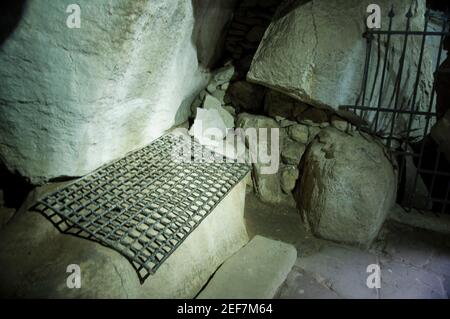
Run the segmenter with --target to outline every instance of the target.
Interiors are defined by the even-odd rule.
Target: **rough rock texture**
[[[297,125],[293,125],[288,128],[289,135],[293,140],[304,144],[308,143],[309,137],[309,129],[308,127],[304,125],[296,124]]]
[[[262,168],[268,166],[268,164],[260,163],[259,157],[255,157],[256,153],[252,155],[259,160],[255,163],[253,163],[253,172],[252,177],[254,182],[255,190],[261,200],[267,203],[279,203],[283,198],[278,171],[273,174],[263,174]],[[272,150],[270,149],[272,136],[269,130],[267,134],[268,142],[260,140],[259,128],[274,129],[278,129],[279,127],[276,121],[271,118],[263,116],[253,115],[245,113],[242,113],[238,115],[236,127],[245,129],[252,128],[256,128],[258,133],[258,148],[261,148],[263,154],[271,154]],[[280,149],[278,149],[278,154],[280,154]],[[247,145],[248,147],[248,139],[246,140]],[[277,147],[280,147],[279,143]]]
[[[295,247],[289,244],[259,236],[255,236],[250,242],[222,265],[214,275],[211,280],[205,288],[200,294],[198,298],[203,299],[269,299],[274,297],[278,289],[284,281],[291,270],[297,258],[297,251]]]
[[[396,197],[396,173],[391,162],[385,154],[384,149],[379,143],[369,136],[356,133],[352,136],[330,127],[320,131],[318,138],[312,144],[305,155],[303,173],[296,195],[301,212],[314,234],[320,237],[335,241],[364,246],[369,245],[377,235],[389,211],[393,205]]]
[[[360,93],[365,59],[366,41],[362,36],[365,30],[366,8],[373,1],[367,0],[314,0],[310,1],[294,0],[280,6],[256,53],[247,77],[249,81],[267,86],[283,92],[311,105],[336,109],[341,105],[354,105]],[[412,2],[413,16],[411,23],[411,30],[423,30],[425,7],[425,0],[401,0],[393,2],[390,0],[381,0],[376,2],[382,9],[382,28],[387,29],[389,9],[393,3],[396,15],[393,24],[393,30],[404,30],[406,21],[405,16]],[[405,65],[398,109],[407,108],[412,98],[421,42],[421,37],[412,37],[406,50]],[[403,43],[403,37],[392,37],[387,76],[384,84],[386,92],[383,96],[382,105],[394,107],[390,101],[393,90]],[[433,79],[432,58],[425,52],[417,100],[417,104],[426,109]],[[376,73],[377,58],[374,52],[368,86],[372,87],[373,77]],[[375,92],[371,99],[372,105],[378,102],[378,96],[381,70],[379,71]],[[389,128],[388,118],[383,115],[379,122],[381,130]],[[413,122],[412,129],[423,127],[425,120],[419,117]],[[406,120],[399,122],[396,128],[400,130],[408,125],[406,117],[400,116]],[[381,49],[381,58],[385,49],[385,42]],[[370,105],[368,97],[363,105]],[[367,119],[372,120],[373,114]],[[420,129],[416,134],[421,135]]]
[[[215,54],[210,48],[215,48],[224,25],[230,16],[231,10],[220,11],[219,3],[228,4],[228,0],[217,2],[194,1],[195,8],[192,1],[161,1],[81,0],[77,2],[81,8],[81,29],[66,28],[66,7],[74,1],[32,0],[27,2],[20,21],[2,44],[0,52],[0,118],[0,158],[11,171],[17,171],[35,183],[43,182],[55,177],[83,175],[102,165],[150,142],[172,126],[184,122],[189,116],[189,107],[194,97],[207,82],[208,76],[202,69],[211,62]]]
[[[0,234],[0,297],[61,298],[193,298],[222,263],[247,243],[248,239],[243,219],[245,196],[245,180],[243,180],[229,193],[200,225],[187,238],[181,245],[142,286],[139,281],[136,273],[131,264],[122,256],[113,250],[87,240],[61,234],[47,219],[35,212],[26,212],[6,226]],[[66,270],[69,264],[78,264],[81,269],[81,289],[68,289],[66,285],[68,274]]]
[[[301,143],[289,139],[285,139],[284,143],[283,144],[283,148],[281,153],[281,157],[284,163],[293,165],[298,166],[305,151],[305,145]]]

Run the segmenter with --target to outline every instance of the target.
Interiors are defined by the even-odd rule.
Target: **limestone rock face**
[[[65,25],[69,14],[65,10],[72,1],[32,0],[27,2],[22,18],[3,43],[0,52],[0,118],[0,158],[11,171],[17,171],[34,183],[41,183],[58,176],[80,176],[151,142],[172,127],[187,120],[193,99],[209,79],[202,66],[209,65],[215,53],[200,51],[217,43],[224,25],[231,10],[218,13],[219,5],[210,10],[204,1],[195,1],[201,8],[193,8],[193,2],[172,0],[162,1],[81,0],[77,2],[81,8],[81,29],[70,29]],[[212,19],[209,12],[222,17]],[[215,32],[204,32],[208,26]]]
[[[396,195],[396,173],[390,160],[386,157],[383,147],[369,136],[356,133],[352,136],[331,127],[322,130],[305,155],[303,175],[295,193],[300,209],[312,232],[319,237],[335,241],[364,246],[370,244],[376,236],[384,221],[388,212],[394,203]]]
[[[271,129],[279,129],[279,126],[276,121],[271,118],[263,116],[253,115],[245,113],[238,114],[237,123],[237,127],[245,130],[250,129],[256,129],[257,145],[257,149],[254,149],[254,142],[250,149],[251,157],[257,160],[253,162],[253,171],[252,176],[257,194],[262,201],[268,203],[278,203],[283,200],[283,195],[280,183],[279,175],[279,171],[277,168],[271,175],[263,171],[270,164],[262,163],[259,154],[270,154],[272,159],[273,160],[280,160],[281,136],[276,145],[278,149],[271,149],[273,137]],[[267,129],[267,139],[264,139],[261,135],[259,129]],[[248,146],[249,140],[246,135],[246,142]],[[279,161],[276,165],[274,166],[279,166]]]
[[[361,90],[366,50],[366,39],[362,38],[365,31],[366,12],[367,6],[373,2],[369,0],[323,0],[301,1],[289,1],[280,6],[276,16],[266,32],[252,63],[247,80],[278,90],[316,107],[330,107],[337,110],[340,105],[354,105]],[[404,30],[406,25],[405,16],[412,2],[413,16],[411,23],[411,30],[423,30],[425,7],[425,0],[401,0],[397,1],[381,0],[376,3],[382,8],[382,28],[387,29],[389,9],[393,3],[396,16],[393,22],[393,30]],[[408,108],[411,102],[421,43],[421,37],[411,37],[406,54],[398,109]],[[403,42],[403,37],[392,37],[390,48],[389,65],[384,86],[386,91],[382,99],[382,105],[386,107],[393,106],[390,102],[399,66]],[[433,80],[432,58],[426,50],[424,59],[416,104],[427,109]],[[379,94],[381,69],[379,71],[374,93],[371,99],[367,98],[364,105],[377,105]],[[375,40],[368,87],[372,88],[377,64]],[[412,124],[412,129],[423,128],[425,120],[418,117]],[[389,120],[383,116],[379,121],[381,131],[389,128]],[[408,123],[407,118],[397,127],[398,131],[403,130]],[[381,50],[381,66],[386,45],[383,39]],[[372,113],[367,120],[372,121]],[[417,131],[418,136],[423,132]]]

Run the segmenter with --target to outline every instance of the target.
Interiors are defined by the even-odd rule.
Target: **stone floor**
[[[278,298],[302,299],[319,298],[450,298],[450,236],[442,235],[429,231],[402,225],[394,220],[388,221],[371,249],[367,251],[322,240],[312,237],[304,227],[293,203],[273,206],[261,203],[253,194],[249,193],[246,199],[246,209],[245,216],[247,228],[250,238],[259,235],[292,244],[297,248],[298,258],[287,279],[280,288],[277,294]],[[381,289],[369,289],[366,285],[367,278],[370,274],[366,272],[367,265],[379,263],[381,270]],[[16,209],[3,207],[3,197],[0,191],[0,228]]]
[[[278,298],[300,299],[319,298],[369,298],[373,299],[408,298],[450,298],[450,237],[427,231],[402,225],[394,221],[388,221],[382,230],[378,239],[368,251],[329,242],[312,237],[303,226],[295,207],[291,205],[281,205],[273,206],[264,204],[257,200],[254,195],[248,194],[246,200],[246,224],[250,236],[260,235],[293,244],[298,249],[298,257],[295,265],[278,292]],[[366,268],[372,264],[379,264],[381,271],[381,289],[368,289],[366,282],[369,275]]]

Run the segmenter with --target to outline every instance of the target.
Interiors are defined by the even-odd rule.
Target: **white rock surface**
[[[191,103],[200,90],[209,80],[202,66],[210,63],[215,53],[202,51],[216,46],[222,30],[231,13],[231,9],[221,10],[219,3],[194,2],[173,0],[161,1],[81,0],[77,1],[81,8],[81,29],[66,28],[66,19],[70,15],[64,11],[74,1],[32,0],[27,2],[22,18],[14,31],[3,44],[0,53],[0,76],[3,80],[0,91],[0,157],[11,171],[17,171],[34,183],[40,183],[59,176],[77,176],[85,174],[112,160],[147,144],[173,126],[187,120]]]
[[[332,127],[328,127],[320,132],[318,138],[312,144],[306,153],[303,174],[296,196],[301,212],[310,228],[315,235],[330,240],[363,246],[369,245],[377,235],[396,198],[396,173],[381,144],[369,136],[356,133],[352,136],[342,132]]]
[[[336,109],[341,105],[354,105],[360,93],[366,52],[366,41],[362,36],[365,31],[366,7],[374,1],[368,0],[313,0],[311,1],[290,1],[285,5],[280,6],[279,11],[267,31],[252,62],[251,68],[247,76],[247,80],[278,90],[309,104],[319,107],[329,107]],[[401,0],[393,2],[390,0],[381,0],[376,2],[382,9],[382,28],[387,29],[389,9],[393,3],[396,15],[393,24],[393,30],[404,30],[406,21],[405,15],[412,2],[413,15],[411,22],[411,30],[423,30],[425,7],[425,0]],[[421,37],[412,37],[407,48],[398,109],[406,109],[412,97],[421,43]],[[381,102],[384,107],[394,106],[389,103],[394,88],[404,37],[392,37],[390,62],[384,87],[386,91]],[[425,52],[417,102],[424,110],[428,107],[433,78],[432,60],[429,52]],[[374,47],[367,96],[370,95],[377,62],[376,49]],[[412,125],[412,129],[423,128],[425,122],[424,118],[417,117]],[[378,105],[379,80],[371,101],[372,106]],[[389,120],[382,115],[379,121],[382,129],[389,129]],[[408,125],[407,117],[401,116],[404,121],[400,121],[396,129],[400,130]],[[366,119],[373,120],[374,113]],[[420,130],[412,133],[421,135]],[[384,46],[380,56],[384,56]],[[365,105],[370,104],[367,98]],[[378,73],[380,79],[381,69]]]
[[[255,236],[250,242],[222,265],[214,275],[208,284],[198,297],[200,299],[269,299],[274,297],[278,289],[284,281],[291,270],[297,258],[297,252],[294,246],[282,242],[259,236]]]
[[[0,297],[45,298],[176,298],[187,299],[195,297],[211,276],[221,264],[249,241],[244,222],[245,178],[232,190],[161,266],[154,275],[152,275],[141,285],[134,269],[127,259],[115,251],[88,240],[62,234],[43,216],[34,212],[27,212],[3,228],[0,237]],[[66,285],[68,274],[66,270],[69,264],[79,264],[81,271],[81,289],[69,289]]]
[[[216,110],[220,115],[220,116],[224,123],[227,128],[233,128],[234,126],[234,117],[224,108],[223,108],[221,103],[218,99],[211,95],[207,94],[203,105],[205,110]]]

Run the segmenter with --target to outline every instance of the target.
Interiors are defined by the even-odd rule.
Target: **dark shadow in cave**
[[[236,0],[218,0],[213,2],[201,0],[191,0],[195,21],[192,37],[192,41],[197,51],[197,58],[200,65],[207,68],[214,69],[221,59],[224,51],[224,44],[228,28],[232,21],[232,16],[224,26],[218,39],[218,43],[223,44],[215,47],[211,47],[211,35],[218,31],[218,30],[211,29],[210,25],[214,25],[215,21],[210,24],[206,19],[208,11],[217,10],[217,13],[221,13],[234,12],[238,1]],[[224,18],[223,16],[218,16],[212,16],[217,19]]]
[[[16,0],[12,1],[8,1],[0,2],[0,48],[6,40],[14,31],[18,25],[21,19],[27,0]]]
[[[282,18],[292,11],[300,7],[313,0],[287,0],[279,6],[275,15],[273,18],[273,21],[276,21]]]
[[[29,183],[22,177],[18,174],[14,174],[8,171],[4,165],[0,163],[0,191],[3,191],[3,199],[5,207],[18,209],[22,205],[30,191],[33,189],[33,186]]]

